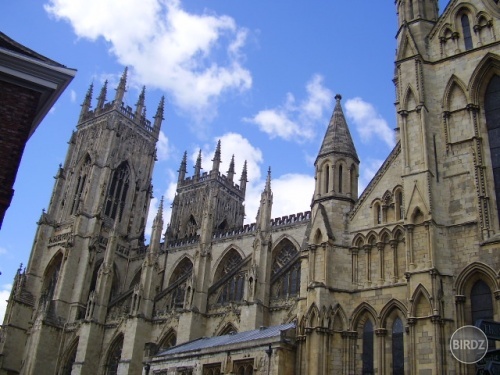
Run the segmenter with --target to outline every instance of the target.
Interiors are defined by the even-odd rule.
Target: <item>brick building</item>
[[[0,344],[0,374],[237,374],[475,374],[476,367],[458,362],[448,349],[451,335],[458,328],[481,319],[499,320],[500,222],[500,160],[498,153],[500,118],[500,6],[496,0],[451,1],[439,16],[437,0],[396,0],[398,23],[395,77],[398,142],[365,190],[358,196],[359,161],[338,95],[315,165],[316,184],[310,211],[278,218],[272,216],[273,198],[271,172],[267,178],[255,224],[243,225],[243,208],[247,179],[246,167],[236,172],[232,162],[226,174],[220,172],[220,148],[218,144],[210,171],[201,174],[201,158],[196,162],[194,175],[187,176],[186,156],[180,163],[177,191],[169,224],[165,227],[161,206],[155,219],[149,245],[144,245],[143,234],[151,193],[151,177],[164,103],[162,99],[152,121],[144,118],[144,93],[134,109],[122,105],[126,71],[111,102],[106,99],[107,86],[102,87],[94,110],[90,109],[93,87],[88,91],[65,162],[58,173],[48,211],[42,215],[28,267],[17,274],[5,317]]]
[[[10,205],[14,192],[13,187],[20,162],[26,143],[50,109],[74,77],[75,71],[43,56],[18,43],[0,32],[0,229],[6,211]]]

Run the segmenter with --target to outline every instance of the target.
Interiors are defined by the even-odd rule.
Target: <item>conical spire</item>
[[[267,178],[266,179],[266,183],[265,187],[264,192],[271,192],[271,167],[269,167],[268,170]]]
[[[145,86],[143,86],[137,102],[136,104],[135,119],[140,122],[142,114],[143,114],[144,107],[145,101]]]
[[[221,141],[219,140],[214,154],[214,158],[211,160],[213,161],[212,172],[218,173],[219,171],[221,160]]]
[[[322,145],[318,154],[318,158],[330,154],[342,154],[351,157],[359,162],[356,150],[346,122],[340,102],[342,98],[341,95],[335,95],[336,103],[333,113],[324,137]]]
[[[243,193],[244,195],[246,191],[246,185],[248,181],[247,178],[247,162],[245,159],[242,173],[240,179],[240,188]]]
[[[81,112],[80,115],[80,121],[83,120],[84,116],[87,114],[91,107],[91,103],[93,92],[93,83],[91,83],[87,92],[84,100],[81,106],[82,106]]]
[[[235,171],[234,154],[233,154],[230,162],[229,169],[227,172],[227,177],[230,182],[233,182]]]
[[[195,166],[194,179],[197,180],[199,179],[201,171],[201,149],[200,149],[196,162]]]
[[[102,109],[106,100],[107,92],[107,86],[108,82],[109,81],[105,80],[104,84],[101,89],[99,96],[97,99],[98,100],[97,105],[97,109]]]
[[[122,75],[118,86],[116,90],[115,101],[115,108],[119,108],[122,104],[125,92],[126,92],[126,88],[127,76],[128,69],[126,66]]]
[[[185,178],[187,171],[187,152],[185,151],[181,162],[180,167],[178,171],[178,183],[182,182]]]
[[[154,117],[154,131],[158,134],[160,130],[162,122],[164,118],[163,116],[164,114],[164,104],[165,100],[164,96],[162,96],[158,106],[157,111]]]

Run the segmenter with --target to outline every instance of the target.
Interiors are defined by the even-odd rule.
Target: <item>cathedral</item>
[[[366,188],[358,195],[359,159],[343,112],[341,95],[336,95],[332,115],[314,164],[315,186],[309,211],[273,218],[272,175],[269,169],[254,224],[244,224],[247,170],[236,171],[232,160],[227,171],[220,171],[222,143],[217,145],[209,172],[201,172],[201,155],[195,163],[193,175],[188,175],[186,153],[180,163],[171,217],[163,218],[163,201],[156,215],[149,244],[145,243],[144,233],[152,192],[151,180],[164,106],[162,98],[153,119],[146,119],[144,89],[134,109],[123,104],[127,75],[126,69],[111,100],[107,96],[107,83],[102,87],[93,107],[93,86],[88,90],[63,164],[59,168],[47,211],[41,215],[28,265],[16,274],[0,336],[0,374],[121,375],[129,374],[160,375],[272,374],[276,375],[377,374],[410,375],[475,374],[485,363],[465,364],[456,359],[450,349],[450,337],[459,328],[483,319],[500,321],[500,2],[496,0],[451,0],[441,14],[436,0],[396,0],[397,42],[394,75],[397,143]]]

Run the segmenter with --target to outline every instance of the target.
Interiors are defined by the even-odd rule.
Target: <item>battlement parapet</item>
[[[311,218],[311,211],[305,211],[307,212],[296,213],[298,214],[293,214],[272,219],[271,220],[271,227],[275,227],[289,225],[306,221],[309,221]]]
[[[238,184],[235,184],[233,181],[229,180],[227,176],[219,173],[215,175],[209,172],[204,172],[197,178],[194,176],[187,177],[184,179],[178,182],[178,187],[186,187],[190,185],[194,186],[194,185],[205,182],[211,180],[215,180],[219,182],[227,188],[232,191],[240,195],[244,193],[243,192]]]

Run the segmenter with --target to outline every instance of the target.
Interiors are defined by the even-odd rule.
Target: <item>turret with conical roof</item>
[[[321,201],[328,199],[346,199],[354,202],[357,198],[358,172],[359,160],[357,154],[341,105],[341,95],[335,95],[336,104],[319,152],[315,162],[316,174],[316,184],[314,198],[314,202]]]

